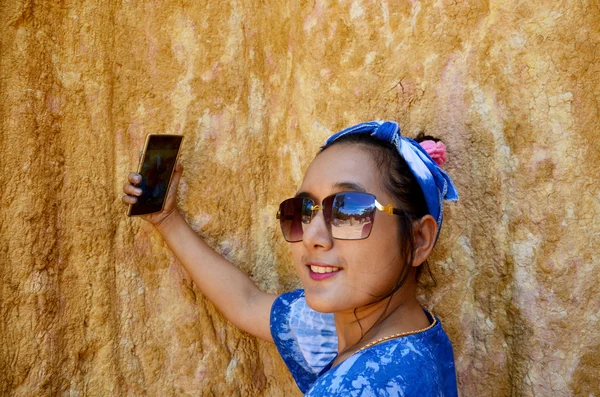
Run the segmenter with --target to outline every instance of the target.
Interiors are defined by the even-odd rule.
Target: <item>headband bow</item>
[[[331,136],[325,143],[324,149],[338,139],[346,135],[359,134],[367,134],[379,140],[393,144],[407,163],[423,192],[429,212],[437,222],[438,228],[438,237],[443,221],[443,201],[458,201],[458,194],[451,178],[444,170],[440,168],[421,145],[409,138],[402,136],[398,124],[392,121],[371,121],[347,128]]]

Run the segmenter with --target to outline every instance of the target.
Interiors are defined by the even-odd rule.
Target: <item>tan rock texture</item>
[[[600,4],[597,0],[483,1],[448,0],[426,1],[178,1],[4,0],[0,6],[0,223],[0,395],[7,396],[300,396],[275,348],[235,329],[201,295],[155,231],[141,220],[127,218],[119,197],[127,173],[136,168],[138,153],[148,132],[184,133],[184,173],[179,199],[187,220],[210,244],[251,276],[265,290],[278,293],[299,286],[274,216],[279,202],[295,191],[309,162],[328,135],[350,124],[375,119],[396,119],[409,137],[421,130],[444,139],[449,149],[448,171],[454,176],[462,200],[448,207],[445,229],[431,262],[438,286],[426,285],[419,296],[442,320],[454,345],[461,396],[600,396]]]

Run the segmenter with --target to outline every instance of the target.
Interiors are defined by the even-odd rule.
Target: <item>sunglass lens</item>
[[[351,240],[362,239],[369,237],[373,223],[375,208],[375,197],[369,194],[356,192],[346,192],[327,197],[323,202],[326,220],[330,226],[332,236],[337,239]]]
[[[302,241],[303,231],[306,226],[310,223],[311,219],[313,202],[309,199],[301,198],[292,198],[284,201],[280,204],[279,213],[281,227],[284,238],[289,242],[295,242]]]

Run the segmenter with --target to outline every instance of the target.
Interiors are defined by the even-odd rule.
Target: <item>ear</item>
[[[417,267],[427,260],[435,244],[438,231],[437,223],[431,215],[427,215],[415,222],[413,231],[414,235],[415,248],[412,266]]]

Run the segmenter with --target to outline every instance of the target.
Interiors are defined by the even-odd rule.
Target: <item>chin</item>
[[[334,313],[344,309],[335,304],[340,300],[334,296],[329,296],[321,291],[313,291],[309,288],[305,288],[305,293],[307,305],[312,309],[318,312],[325,313]]]
[[[309,295],[307,293],[306,297],[306,301],[308,306],[312,309],[318,312],[323,313],[333,313],[335,312],[335,308],[323,301],[319,299],[310,299]]]

